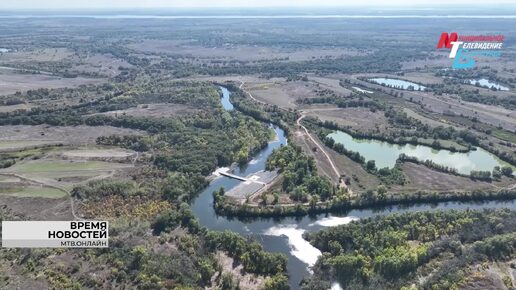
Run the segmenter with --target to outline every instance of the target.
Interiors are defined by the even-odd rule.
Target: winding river
[[[347,211],[335,214],[323,214],[301,217],[292,217],[276,219],[272,218],[261,218],[247,219],[230,218],[216,214],[213,207],[213,192],[223,186],[227,191],[242,182],[226,177],[218,177],[212,181],[208,187],[196,198],[192,205],[192,210],[197,217],[201,225],[211,230],[223,231],[230,230],[244,235],[253,237],[261,243],[266,250],[273,252],[278,252],[286,254],[288,258],[288,268],[289,282],[292,289],[299,289],[298,284],[302,279],[310,274],[310,268],[321,254],[319,250],[313,247],[302,237],[303,233],[320,230],[324,228],[348,223],[353,220],[392,213],[397,213],[430,210],[472,209],[495,208],[507,208],[516,209],[516,200],[508,201],[496,201],[477,203],[446,202],[433,204],[420,204],[408,206],[395,206]],[[242,177],[264,169],[267,158],[273,150],[287,143],[285,132],[279,128],[272,125],[278,137],[256,155],[246,166],[235,169],[233,173]],[[221,87],[223,95],[221,101],[226,110],[234,110],[230,100],[230,92],[225,88]]]

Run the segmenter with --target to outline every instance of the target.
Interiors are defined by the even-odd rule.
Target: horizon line
[[[512,7],[516,8],[516,3],[492,3],[464,4],[446,3],[427,5],[429,4],[416,3],[412,4],[371,5],[357,4],[359,5],[308,5],[286,6],[205,6],[166,6],[144,7],[133,6],[121,7],[87,7],[81,6],[70,8],[72,7],[62,7],[48,8],[44,7],[24,8],[0,8],[0,11],[59,11],[90,10],[101,10],[105,11],[128,10],[144,10],[165,9],[169,10],[174,9],[189,9],[193,10],[206,9],[289,9],[318,8],[322,9],[339,8],[358,8],[379,9],[410,10],[411,8],[428,9],[438,9],[444,6],[448,7],[453,7],[469,9],[473,9],[479,7],[485,8],[487,6],[495,9],[499,7],[492,7],[495,6]]]

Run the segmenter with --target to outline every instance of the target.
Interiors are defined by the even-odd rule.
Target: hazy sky
[[[418,6],[437,6],[447,4],[463,5],[480,4],[488,3],[490,6],[498,4],[515,4],[516,0],[495,0],[491,1],[479,0],[377,0],[369,0],[365,1],[349,0],[167,0],[64,0],[0,0],[0,9],[63,9],[86,8],[138,8],[193,7],[275,7],[298,6],[399,6],[408,4]]]

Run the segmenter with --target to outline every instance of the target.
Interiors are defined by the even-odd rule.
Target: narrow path
[[[245,83],[246,82],[240,81],[241,85],[240,83],[239,89],[240,89],[244,92],[254,101],[264,105],[268,105],[268,103],[266,103],[257,99],[248,91],[244,89],[243,88],[243,87]]]
[[[495,185],[497,184],[490,183],[491,186],[499,190],[511,190],[516,188],[516,183],[514,184],[509,185],[506,187]]]
[[[240,89],[245,93],[254,101],[263,105],[267,106],[271,106],[272,105],[263,101],[259,100],[252,95],[249,91],[244,89],[243,87],[245,83],[246,82],[240,81],[241,85],[240,83],[239,89]],[[289,111],[288,109],[280,107],[281,106],[275,106],[279,109],[283,111]]]
[[[333,162],[331,158],[324,149],[315,138],[311,135],[306,127],[301,124],[302,119],[306,117],[303,112],[301,112],[301,116],[297,119],[296,123],[299,127],[303,129],[305,133],[308,137],[318,148],[321,151],[328,161],[338,181],[340,179],[341,175]],[[351,190],[344,181],[342,181],[342,182],[338,185],[347,189],[349,194],[353,194]]]

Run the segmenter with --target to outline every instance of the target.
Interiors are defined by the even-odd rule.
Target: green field
[[[25,187],[5,188],[0,189],[0,195],[6,195],[18,197],[32,197],[55,198],[61,198],[66,196],[66,193],[60,190],[48,187],[29,186]]]
[[[492,135],[499,139],[507,141],[512,143],[516,143],[516,134],[513,133],[508,131],[498,129],[494,129],[492,132]]]
[[[55,161],[33,161],[21,164],[17,164],[8,170],[20,173],[27,173],[50,172],[64,172],[77,171],[100,170],[110,170],[123,167],[125,165],[120,164],[96,161],[80,162],[74,162],[57,160]]]
[[[3,150],[23,149],[23,148],[39,146],[47,145],[51,144],[55,144],[57,142],[47,141],[32,141],[28,140],[26,141],[0,141],[0,151]]]

